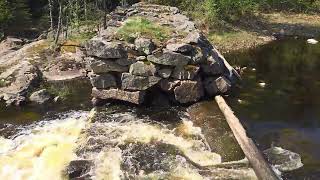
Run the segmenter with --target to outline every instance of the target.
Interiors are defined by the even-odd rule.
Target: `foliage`
[[[320,0],[149,0],[148,2],[167,5],[175,6],[190,13],[194,17],[198,18],[200,17],[204,18],[205,22],[214,22],[218,20],[236,21],[237,20],[244,16],[250,15],[254,12],[261,10],[271,10],[275,11],[279,10],[283,11],[306,12],[320,12]]]
[[[8,2],[5,0],[0,0],[0,27],[3,27],[12,17],[12,11],[10,10]]]
[[[118,37],[126,40],[127,41],[131,41],[140,36],[142,36],[150,38],[155,39],[161,42],[167,39],[172,32],[172,30],[166,27],[163,27],[153,23],[148,20],[144,18],[131,18],[118,30],[117,35]]]

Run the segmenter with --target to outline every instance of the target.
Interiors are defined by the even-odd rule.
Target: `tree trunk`
[[[61,28],[62,24],[62,3],[63,2],[59,1],[59,15],[58,26],[55,38],[55,45],[57,45],[59,38],[59,37],[61,30],[62,26]]]
[[[88,1],[84,0],[84,13],[85,19],[87,22],[87,2]]]
[[[107,27],[106,22],[107,11],[106,4],[106,0],[103,0],[103,12],[104,10],[103,15],[103,29],[106,29],[106,25]]]
[[[52,0],[48,0],[49,10],[50,25],[50,29],[53,30],[54,28],[53,19],[52,10],[53,12],[53,7]]]

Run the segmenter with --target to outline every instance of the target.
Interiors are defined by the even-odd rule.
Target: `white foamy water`
[[[11,140],[11,139],[0,138],[0,145],[1,149],[0,154],[0,179],[7,180],[41,180],[45,179],[56,180],[65,179],[62,172],[71,160],[72,160],[76,157],[74,150],[77,146],[77,140],[80,134],[81,130],[85,127],[88,116],[88,112],[78,112],[66,115],[64,119],[56,120],[44,123],[40,125],[36,126],[25,134]]]

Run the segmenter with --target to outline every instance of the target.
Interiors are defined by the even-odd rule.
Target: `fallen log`
[[[224,115],[236,139],[250,163],[256,174],[259,179],[264,180],[278,180],[282,178],[278,177],[264,158],[261,152],[260,152],[255,144],[252,139],[248,137],[246,131],[239,120],[234,114],[230,107],[228,106],[223,97],[220,96],[216,96],[215,99],[220,109]]]

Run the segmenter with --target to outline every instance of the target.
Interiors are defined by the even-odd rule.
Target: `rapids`
[[[29,180],[40,180],[48,178],[55,180],[59,180],[79,178],[103,180],[138,179],[188,179],[192,180],[217,178],[222,179],[237,179],[241,177],[245,179],[256,179],[254,172],[246,161],[239,161],[235,167],[223,161],[220,155],[212,151],[200,127],[196,127],[183,111],[177,115],[180,120],[174,124],[163,121],[156,121],[147,115],[140,116],[134,109],[113,111],[111,106],[105,108],[95,109],[90,112],[86,111],[76,111],[68,113],[62,113],[55,119],[45,119],[39,122],[33,123],[23,128],[14,135],[0,138],[0,179]],[[87,163],[86,167],[80,164]]]

